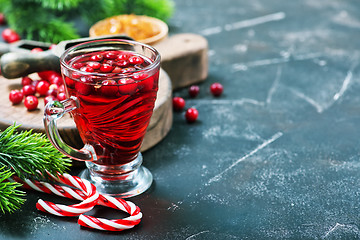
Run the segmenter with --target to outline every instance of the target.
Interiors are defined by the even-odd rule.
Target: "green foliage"
[[[21,186],[21,184],[7,181],[13,174],[15,174],[22,179],[29,178],[34,178],[40,180],[49,180],[48,172],[54,175],[58,173],[63,174],[71,164],[71,160],[55,149],[45,135],[40,133],[34,133],[31,131],[24,131],[20,132],[16,131],[19,126],[14,125],[9,127],[0,133],[0,209],[4,212],[11,212],[19,208],[19,207],[25,200],[23,199],[24,193],[16,189]]]
[[[6,169],[4,165],[3,167],[0,168],[0,208],[3,213],[7,212],[11,213],[16,210],[20,208],[20,207],[25,201],[24,197],[25,193],[16,188],[21,187],[21,184],[16,182],[11,182],[7,181],[14,173],[9,170],[11,169]]]
[[[143,0],[112,0],[105,6],[106,16],[113,16],[121,14],[130,14],[145,15],[153,17],[158,18],[165,21],[169,19],[173,13],[174,5],[172,1],[166,0],[147,0],[149,1]]]
[[[84,0],[45,0],[47,1],[41,0],[36,0],[36,2],[40,4],[42,8],[47,8],[60,11],[68,9],[71,9],[79,6],[79,4]]]
[[[83,21],[89,26],[102,19],[113,16],[123,14],[132,14],[152,16],[160,19],[166,21],[170,18],[173,13],[174,7],[172,0],[80,0],[0,0],[0,11],[4,13],[10,27],[26,38],[29,39],[55,43],[64,40],[74,39],[79,37],[78,30],[74,24],[74,21]]]
[[[71,160],[67,158],[55,148],[53,146],[44,134],[40,133],[33,133],[30,129],[29,131],[15,132],[19,126],[12,125],[0,133],[0,167],[5,166],[10,167],[21,179],[30,176],[42,179],[47,176],[46,172],[50,172],[51,174],[62,173],[71,165]]]

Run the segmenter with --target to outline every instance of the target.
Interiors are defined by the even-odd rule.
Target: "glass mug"
[[[138,195],[150,187],[153,179],[150,171],[141,165],[143,160],[140,150],[143,139],[152,114],[157,94],[160,64],[160,54],[152,47],[135,41],[114,39],[106,39],[82,43],[72,47],[65,51],[60,58],[61,72],[63,78],[67,99],[63,101],[52,101],[47,104],[44,111],[44,120],[45,130],[52,144],[60,151],[75,160],[86,161],[87,168],[80,176],[87,179],[95,185],[99,192],[115,196],[128,197]],[[57,128],[57,122],[66,112],[71,114],[84,144],[83,149],[76,149],[66,144],[61,138]]]

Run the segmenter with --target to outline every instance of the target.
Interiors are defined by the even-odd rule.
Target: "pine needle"
[[[19,132],[15,132],[19,126],[14,125],[9,127],[2,132],[0,132],[0,167],[7,166],[11,168],[19,178],[25,178],[29,176],[43,179],[47,176],[46,172],[53,174],[60,173],[60,174],[65,172],[71,164],[71,160],[67,158],[54,147],[47,138],[45,134],[39,133],[33,133],[32,130]]]
[[[11,213],[20,208],[20,206],[25,202],[24,198],[25,194],[24,192],[17,189],[17,188],[22,186],[22,184],[16,182],[12,182],[6,181],[14,174],[10,169],[6,169],[4,165],[3,167],[0,168],[0,209],[3,213],[7,212]]]
[[[17,132],[18,127],[15,124],[0,132],[0,210],[3,212],[8,212],[10,213],[19,208],[22,203],[23,205],[25,193],[17,189],[19,187],[23,184],[9,181],[10,177],[15,174],[22,179],[28,178],[46,181],[50,179],[48,173],[55,175],[58,173],[61,174],[68,170],[71,164],[71,160],[58,151],[50,142],[47,138],[45,134],[39,133],[33,133],[32,130]]]

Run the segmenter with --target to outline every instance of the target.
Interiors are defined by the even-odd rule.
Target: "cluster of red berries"
[[[57,72],[53,71],[45,71],[37,73],[40,78],[39,80],[34,80],[28,76],[23,77],[21,83],[22,89],[15,89],[10,91],[9,95],[9,99],[13,105],[20,104],[24,99],[24,105],[29,111],[37,109],[39,101],[38,97],[44,97],[44,104],[47,104],[47,102],[56,100],[60,101],[66,99],[65,91],[61,75]]]
[[[196,121],[198,117],[199,114],[197,109],[193,107],[186,109],[185,116],[185,118],[188,123],[192,123]],[[184,99],[184,98],[176,96],[177,97],[174,97],[172,102],[173,104],[173,109],[176,111],[182,111],[185,107],[186,103]],[[215,83],[211,84],[210,89],[211,94],[216,97],[219,97],[223,92],[223,86],[219,83]],[[190,98],[194,98],[198,95],[200,91],[200,87],[196,85],[193,85],[189,87],[188,91]]]

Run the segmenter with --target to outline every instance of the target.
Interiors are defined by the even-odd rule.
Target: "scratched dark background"
[[[154,175],[155,182],[149,191],[131,200],[141,208],[144,215],[142,223],[134,229],[120,233],[107,233],[80,228],[76,223],[76,219],[67,219],[50,216],[36,211],[35,204],[39,197],[59,203],[59,198],[33,193],[28,193],[28,200],[22,210],[12,215],[0,216],[0,239],[184,239],[188,240],[215,239],[360,239],[360,155],[359,126],[360,120],[360,80],[359,76],[360,46],[360,4],[358,0],[297,1],[281,0],[195,0],[176,0],[176,12],[170,22],[170,34],[190,32],[200,34],[207,38],[209,43],[209,78],[200,85],[200,95],[195,99],[189,99],[186,89],[176,91],[173,95],[185,97],[188,107],[193,106],[199,110],[199,120],[194,124],[186,124],[182,113],[175,113],[172,131],[162,142],[144,154],[145,164]],[[220,98],[212,97],[208,89],[212,82],[221,82],[226,90]],[[94,214],[111,218],[117,218],[122,215],[113,210],[98,208]]]

